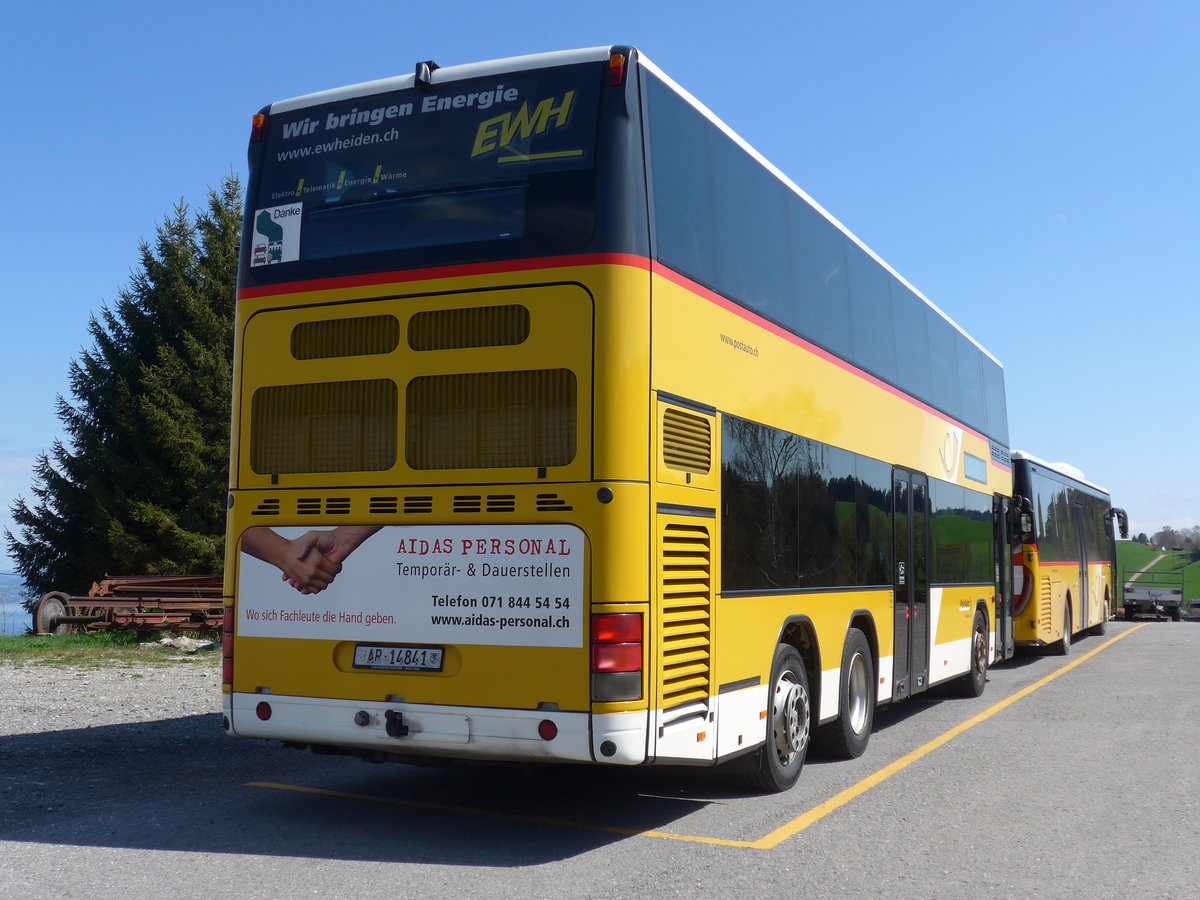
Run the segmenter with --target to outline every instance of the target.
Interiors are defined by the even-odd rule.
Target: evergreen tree
[[[9,550],[34,597],[52,589],[81,594],[105,574],[196,574],[221,572],[228,455],[233,319],[241,209],[241,185],[234,176],[209,193],[207,208],[193,219],[182,202],[159,224],[153,244],[143,242],[139,249],[140,265],[111,308],[106,305],[88,324],[93,344],[69,369],[71,401],[59,396],[56,409],[66,436],[35,460],[32,504],[18,498],[11,510],[20,534],[6,533]]]

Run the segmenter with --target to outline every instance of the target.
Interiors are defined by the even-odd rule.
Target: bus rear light
[[[623,85],[627,66],[627,57],[623,54],[614,52],[610,54],[609,67],[609,84],[614,87]]]
[[[265,136],[267,117],[264,113],[258,113],[253,116],[252,123],[252,129],[250,141],[252,144],[261,142]]]
[[[592,644],[641,642],[643,636],[642,617],[641,613],[618,613],[616,614],[597,614],[592,617]]]
[[[592,672],[631,672],[640,671],[642,667],[642,643],[601,644],[593,644],[592,649]]]
[[[591,619],[591,648],[592,700],[600,702],[637,700],[642,698],[643,620],[641,613],[594,614]]]
[[[591,681],[592,698],[593,702],[612,702],[638,700],[642,699],[642,672],[621,672],[593,673]]]
[[[266,721],[270,719],[272,714],[272,709],[269,703],[262,701],[256,705],[256,714],[259,719],[263,721]]]
[[[546,741],[554,740],[558,733],[558,729],[556,724],[550,720],[542,720],[538,726],[538,733],[541,738]]]

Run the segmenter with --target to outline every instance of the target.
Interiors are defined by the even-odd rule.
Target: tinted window
[[[854,356],[850,328],[849,295],[844,235],[799,196],[789,190],[789,206],[792,229],[792,265],[795,272],[797,300],[795,315],[789,326],[803,336],[839,355],[849,358]]]
[[[993,578],[993,553],[992,504],[989,496],[960,486],[931,479],[930,487],[933,510],[933,582],[943,584],[966,583],[990,583]]]
[[[715,224],[719,237],[717,244],[718,273],[716,281],[726,293],[740,300],[749,308],[781,323],[792,319],[791,273],[789,263],[789,227],[785,194],[779,191],[777,179],[756,160],[722,134],[716,134],[711,143],[715,171],[722,175],[713,182],[715,197]]]
[[[856,245],[847,245],[847,256],[853,332],[856,353],[866,369],[887,382],[896,383],[899,377],[897,362],[895,326],[890,285],[891,277],[878,262]]]
[[[892,562],[891,467],[885,463],[763,425],[727,416],[723,418],[722,465],[722,590],[751,591],[813,589],[890,584]]]
[[[860,456],[856,460],[859,542],[860,546],[859,561],[860,583],[866,585],[890,585],[892,581],[892,537],[890,488],[892,479],[891,466],[880,461]]]
[[[647,118],[654,187],[654,220],[658,255],[678,271],[713,287],[716,282],[716,238],[714,228],[716,220],[707,122],[686,103],[656,78],[648,78],[647,83],[648,98],[653,114]]]

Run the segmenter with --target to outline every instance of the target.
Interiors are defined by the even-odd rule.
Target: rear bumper
[[[595,762],[638,766],[647,760],[647,716],[646,712],[599,715],[575,712],[437,706],[405,703],[385,703],[256,694],[234,693],[223,696],[227,734],[235,736],[411,756],[515,762]],[[537,728],[543,721],[553,722],[558,732],[552,740],[542,739]],[[270,706],[270,719],[261,719],[255,709],[264,702]],[[403,726],[389,734],[388,713]]]

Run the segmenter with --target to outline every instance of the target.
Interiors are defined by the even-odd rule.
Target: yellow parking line
[[[758,849],[771,849],[858,797],[958,736],[1085,662],[1118,641],[1149,623],[1143,623],[1117,635],[1098,647],[1063,666],[1036,682],[1011,695],[983,712],[945,732],[941,735],[770,833],[751,845]]]
[[[1101,645],[953,728],[757,840],[746,841],[590,824],[568,820],[405,799],[384,797],[268,782],[250,782],[245,786],[289,791],[372,803],[393,805],[537,824],[617,834],[749,849],[770,850],[842,807],[960,735],[1078,666],[1149,623],[1142,623],[1112,638]]]

